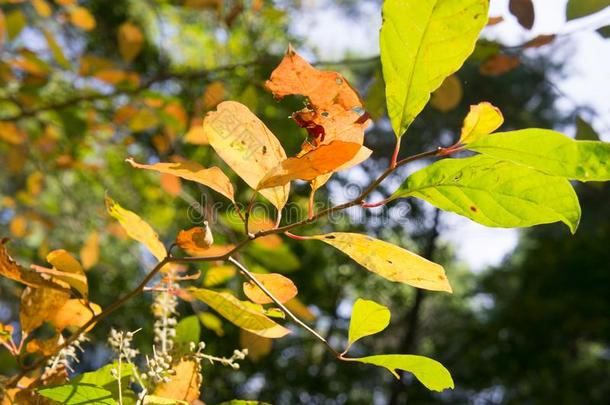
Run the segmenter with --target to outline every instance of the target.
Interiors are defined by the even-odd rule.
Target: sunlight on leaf
[[[558,177],[550,176],[527,167],[481,155],[472,157],[459,159],[443,159],[410,175],[391,198],[408,197],[416,197],[425,200],[441,209],[459,214],[487,226],[496,227],[523,227],[560,221],[564,222],[574,234],[578,225],[581,213],[578,199],[568,180]]]
[[[183,357],[177,364],[173,366],[174,374],[169,382],[164,382],[157,385],[154,391],[154,395],[162,397],[184,401],[190,403],[199,398],[200,392],[200,388],[202,381],[202,377],[199,364],[196,360]]]
[[[60,331],[70,326],[81,327],[91,319],[95,315],[99,314],[101,311],[101,307],[97,304],[79,299],[68,299],[55,315],[50,318],[50,322],[55,326],[56,330]],[[92,329],[94,325],[91,325],[87,330]]]
[[[294,283],[288,278],[280,274],[274,273],[268,274],[254,274],[254,277],[283,304],[296,296],[298,291]],[[243,283],[243,290],[245,295],[253,302],[259,304],[267,304],[273,302],[263,291],[252,282],[248,280],[248,282]]]
[[[502,113],[498,108],[487,102],[483,102],[476,105],[471,105],[470,110],[463,122],[459,143],[467,144],[475,141],[491,133],[501,126],[504,120]]]
[[[368,270],[392,281],[404,283],[420,288],[431,290],[452,292],[443,267],[424,258],[395,245],[362,234],[334,232],[328,234],[312,236],[308,238],[320,240],[342,251]]]
[[[378,333],[382,331],[389,325],[391,314],[388,308],[373,301],[358,298],[353,306],[348,335],[348,348],[360,338]]]
[[[383,4],[383,22],[380,34],[380,48],[384,79],[386,83],[386,96],[389,116],[396,136],[401,137],[430,99],[430,93],[439,87],[446,77],[458,70],[473,50],[479,33],[487,22],[488,0],[425,0],[386,0]]]
[[[286,157],[283,147],[272,132],[245,106],[239,103],[231,101],[227,101],[219,104],[216,111],[209,112],[205,117],[203,127],[207,139],[218,155],[252,188],[256,189],[263,177],[271,170],[280,164]],[[259,191],[266,198],[279,210],[283,208],[288,198],[289,190],[289,185]]]
[[[69,11],[70,21],[73,25],[85,31],[90,31],[95,28],[96,24],[95,18],[93,16],[85,7],[75,6],[71,7]]]
[[[132,239],[144,244],[155,257],[160,261],[164,259],[167,255],[165,247],[158,238],[158,234],[154,231],[150,225],[143,220],[136,214],[123,208],[108,196],[106,196],[105,200],[108,213],[118,221]]]
[[[510,161],[514,163],[532,168],[548,174],[583,181],[610,181],[610,143],[595,141],[576,141],[558,132],[550,130],[530,128],[522,130],[498,133],[480,139],[466,146],[468,149],[502,160]]]

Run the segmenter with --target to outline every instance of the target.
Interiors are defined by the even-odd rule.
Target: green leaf
[[[320,240],[342,251],[368,270],[390,280],[411,285],[415,287],[438,291],[453,292],[444,271],[443,267],[411,252],[395,245],[362,234],[334,232],[328,234],[311,236],[310,238]]]
[[[566,16],[568,21],[574,19],[587,16],[591,14],[595,13],[609,6],[608,0],[570,0],[567,5],[566,12]]]
[[[195,314],[181,319],[176,326],[176,334],[174,338],[174,344],[180,353],[187,353],[189,350],[190,342],[199,343],[200,339],[200,332],[201,326],[198,318]]]
[[[386,85],[386,97],[389,116],[396,136],[400,138],[415,118],[423,109],[430,98],[430,93],[439,87],[446,77],[458,70],[466,59],[473,51],[479,33],[487,22],[488,0],[385,0],[383,6],[383,22],[380,34],[380,46],[383,74]]]
[[[594,141],[576,141],[560,133],[550,130],[532,128],[528,129],[494,134],[480,139],[466,146],[466,148],[501,160],[505,160],[535,169],[548,174],[583,181],[605,181],[610,180],[610,143]]]
[[[25,16],[20,9],[16,9],[6,14],[5,20],[7,33],[10,40],[14,39],[23,29],[27,23]]]
[[[198,313],[198,318],[202,325],[206,328],[214,332],[217,336],[221,337],[224,336],[224,331],[222,325],[222,320],[215,315],[209,312]]]
[[[237,326],[252,333],[263,337],[272,338],[280,338],[291,332],[289,330],[278,324],[263,314],[261,306],[245,301],[241,301],[229,293],[225,292],[218,292],[206,289],[190,288],[189,291],[197,298],[209,306],[225,318]]]
[[[375,365],[388,369],[396,378],[400,378],[396,370],[401,370],[410,372],[425,386],[430,390],[439,391],[450,388],[454,388],[454,383],[448,370],[440,363],[435,360],[426,357],[414,355],[392,354],[386,355],[377,355],[360,358],[350,358],[349,360]]]
[[[586,140],[597,141],[600,139],[599,136],[593,127],[586,121],[579,116],[576,116],[576,131],[575,140]]]
[[[111,373],[111,369],[118,369],[118,362],[113,362],[115,363],[108,364],[96,371],[84,373],[75,377],[70,382],[75,383],[90,384],[110,389],[107,385],[115,385],[117,381]],[[121,366],[121,378],[131,377],[133,373],[133,365],[123,363]]]
[[[54,387],[38,389],[37,392],[41,395],[63,404],[72,405],[96,404],[111,405],[115,405],[116,401],[112,397],[112,393],[109,391],[93,384],[81,383],[71,383]]]
[[[360,338],[381,332],[389,325],[391,314],[388,308],[373,301],[358,298],[354,305],[350,322],[348,336],[348,348]]]
[[[551,176],[532,169],[506,161],[501,161],[487,156],[479,155],[473,157],[458,159],[443,159],[411,175],[390,198],[415,197],[423,199],[441,209],[459,214],[487,226],[496,227],[523,227],[559,221],[564,222],[574,234],[581,214],[577,196],[567,179]]]

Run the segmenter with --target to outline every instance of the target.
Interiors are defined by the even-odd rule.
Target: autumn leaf
[[[276,299],[282,303],[286,302],[293,298],[297,295],[297,288],[293,282],[283,275],[275,273],[268,274],[254,274],[254,276]],[[251,281],[243,283],[243,290],[245,295],[253,302],[259,304],[266,304],[274,302],[270,297],[265,294],[262,290]]]
[[[278,324],[263,314],[261,307],[246,301],[241,301],[234,296],[227,292],[218,292],[206,289],[190,288],[188,291],[193,294],[196,298],[208,305],[222,316],[237,326],[256,335],[269,338],[280,338],[291,332],[289,330]]]
[[[70,297],[68,293],[49,288],[42,287],[38,288],[28,287],[22,292],[19,310],[20,324],[23,331],[29,333],[40,326],[47,321],[53,318],[60,310]]]
[[[176,244],[182,249],[188,252],[195,253],[207,250],[213,243],[214,241],[212,232],[206,221],[204,227],[195,227],[188,230],[184,230],[180,231],[176,239]]]
[[[185,401],[189,403],[199,398],[200,392],[200,387],[202,383],[202,378],[200,366],[197,360],[183,356],[172,368],[174,374],[170,377],[170,381],[161,383],[157,385],[154,391],[154,395],[165,398],[169,398],[177,400]]]
[[[320,240],[342,251],[368,270],[392,281],[404,283],[416,287],[430,290],[452,292],[443,267],[411,252],[395,245],[362,234],[335,232],[322,235],[316,235],[307,238]]]
[[[155,257],[161,262],[167,255],[165,247],[158,238],[158,234],[154,231],[150,225],[143,220],[136,214],[123,208],[108,196],[106,196],[105,200],[108,213],[113,217],[118,220],[121,225],[132,239],[144,244]]]
[[[119,51],[123,60],[127,63],[132,62],[140,52],[144,41],[144,37],[139,27],[131,22],[127,22],[118,27],[118,37]]]
[[[220,168],[216,167],[212,167],[207,169],[195,162],[188,161],[175,163],[157,163],[150,165],[137,163],[131,157],[125,160],[136,168],[144,169],[172,175],[179,177],[183,179],[193,181],[211,188],[234,202],[234,191],[233,186],[229,178],[224,174]]]
[[[313,180],[318,177],[335,171],[353,159],[361,149],[361,145],[357,143],[338,141],[334,141],[329,144],[320,146],[308,152],[301,156],[289,158],[283,161],[264,176],[258,186],[258,189],[262,189],[284,185],[295,179],[308,180]]]
[[[63,286],[46,279],[34,270],[27,270],[14,261],[9,255],[5,245],[8,241],[8,239],[2,239],[0,242],[0,275],[11,279],[32,287],[46,287],[56,289],[60,291],[69,292],[69,290]]]
[[[79,299],[69,299],[64,304],[53,316],[48,319],[55,326],[56,330],[60,331],[68,327],[82,327],[95,315],[101,314],[101,307],[94,303]],[[92,329],[94,325],[91,325],[87,330]]]
[[[26,351],[29,353],[39,353],[45,356],[48,356],[54,354],[56,349],[62,342],[62,338],[60,334],[56,334],[56,335],[50,338],[46,339],[33,339],[28,342],[26,346]]]
[[[63,249],[53,251],[48,254],[46,259],[53,267],[56,272],[52,272],[46,271],[46,273],[68,284],[80,293],[81,297],[88,298],[88,285],[84,270],[80,263],[76,259]]]
[[[517,19],[520,25],[527,29],[531,29],[533,27],[535,18],[534,6],[532,0],[509,0],[509,9],[510,13],[514,15]]]
[[[202,97],[202,101],[204,110],[210,110],[214,108],[224,100],[225,92],[225,88],[223,83],[219,81],[214,81],[207,86]]]
[[[273,133],[245,106],[239,103],[231,101],[227,101],[219,104],[216,111],[209,112],[205,117],[203,125],[205,136],[218,155],[251,187],[256,189],[261,179],[270,171],[287,158],[282,146]],[[262,195],[270,201],[279,211],[283,208],[288,198],[289,190],[289,184],[259,191]]]
[[[501,111],[490,103],[486,102],[483,102],[476,105],[471,105],[470,110],[463,123],[459,143],[466,144],[473,142],[486,135],[490,134],[502,125],[504,119]]]
[[[92,232],[87,238],[80,251],[80,256],[82,264],[84,269],[87,270],[91,268],[97,264],[99,260],[99,234],[96,232]]]
[[[234,266],[230,265],[222,265],[220,266],[213,266],[206,270],[203,280],[202,286],[207,287],[211,287],[216,286],[222,284],[236,275],[236,270]]]
[[[42,18],[48,17],[52,14],[52,10],[50,5],[44,0],[31,0],[31,3],[33,7],[36,11],[39,16],[44,17]]]
[[[502,75],[511,71],[520,65],[520,60],[518,56],[499,54],[497,54],[492,56],[479,66],[479,72],[485,76],[498,76]]]
[[[273,343],[272,339],[267,338],[256,335],[246,331],[240,328],[239,335],[239,341],[240,347],[248,350],[248,358],[256,362],[260,359],[266,356],[271,352]]]
[[[447,112],[457,107],[462,99],[463,93],[462,85],[458,77],[454,74],[447,77],[443,82],[439,88],[432,93],[430,101],[431,106],[442,112]]]
[[[295,297],[284,304],[290,311],[301,319],[308,322],[312,322],[315,320],[315,316],[304,303]]]
[[[96,24],[95,18],[93,16],[86,8],[79,6],[74,6],[69,9],[69,13],[70,21],[73,25],[85,31],[89,31],[95,28]]]

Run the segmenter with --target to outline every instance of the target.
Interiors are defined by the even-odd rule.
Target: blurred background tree
[[[364,165],[336,176],[318,196],[320,206],[347,200],[386,167],[395,143],[385,112],[383,85],[378,58],[351,51],[322,60],[336,37],[313,45],[298,27],[312,18],[327,18],[308,1],[221,0],[29,1],[0,1],[0,159],[1,165],[0,236],[11,236],[10,250],[24,263],[43,263],[48,251],[62,247],[88,262],[92,299],[104,307],[138,283],[154,260],[126,237],[104,211],[105,192],[150,222],[168,244],[179,231],[211,219],[217,241],[228,244],[237,236],[226,219],[231,207],[208,190],[165,176],[134,170],[123,160],[130,155],[142,162],[193,160],[206,166],[223,164],[211,151],[200,131],[202,116],[224,100],[239,100],[257,114],[281,140],[289,155],[297,151],[306,134],[287,118],[303,101],[293,97],[278,104],[262,86],[290,42],[320,67],[341,71],[361,93],[374,122],[364,142],[376,152]],[[243,253],[250,267],[288,273],[299,288],[300,314],[338,346],[345,341],[351,306],[355,297],[373,298],[391,308],[393,319],[388,332],[354,346],[354,353],[395,352],[423,354],[438,359],[453,372],[456,390],[433,395],[405,375],[400,382],[378,368],[335,362],[319,343],[296,328],[292,336],[273,342],[247,337],[203,307],[180,305],[181,316],[203,313],[201,335],[211,353],[221,355],[247,344],[252,354],[239,371],[206,366],[201,397],[209,404],[240,396],[279,404],[462,403],[603,403],[610,393],[610,329],[608,187],[590,184],[579,187],[584,218],[575,237],[559,226],[544,226],[520,233],[518,246],[498,265],[476,273],[460,257],[457,243],[441,236],[450,230],[452,214],[439,214],[428,205],[409,200],[372,210],[353,209],[302,231],[356,229],[391,240],[445,265],[454,287],[454,295],[429,294],[382,280],[317,242],[275,241],[272,245],[254,244]],[[506,129],[537,127],[563,129],[589,139],[599,136],[580,116],[600,122],[593,109],[568,100],[555,81],[565,73],[553,53],[567,54],[574,45],[568,36],[542,38],[528,33],[528,8],[517,9],[510,7],[524,27],[514,33],[518,45],[502,43],[491,26],[464,67],[445,82],[412,127],[402,147],[404,155],[453,143],[469,105],[488,99],[504,112]],[[148,312],[152,297],[147,293],[133,300],[91,331],[93,336],[77,372],[105,365],[111,354],[105,342],[110,327],[125,330],[143,329],[135,338],[141,353],[150,352],[152,322]],[[348,27],[368,12],[379,14],[379,2],[336,1],[327,12]],[[0,323],[16,322],[19,291],[13,283],[0,279]],[[285,220],[293,221],[305,215],[309,186],[298,184]],[[571,0],[567,18],[606,13],[601,6],[579,11]],[[16,368],[5,351],[0,351],[0,373],[7,374]],[[234,175],[240,202],[248,200],[250,190]],[[590,35],[608,36],[607,28],[586,25]],[[238,291],[242,281],[233,276],[224,285]],[[391,193],[398,183],[389,179],[382,190]],[[349,38],[351,33],[338,30],[335,36]],[[508,10],[501,17],[515,20]],[[416,169],[406,167],[403,176]]]

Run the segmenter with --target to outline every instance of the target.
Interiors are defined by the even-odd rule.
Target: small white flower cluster
[[[148,371],[146,376],[151,378],[151,379],[155,384],[163,382],[170,382],[170,377],[168,376],[175,374],[175,372],[172,368],[172,363],[173,359],[169,353],[159,353],[153,346],[153,357],[146,356],[146,360]]]
[[[136,349],[132,348],[133,335],[139,331],[129,332],[118,331],[112,328],[110,332],[110,336],[108,338],[108,342],[111,348],[115,353],[117,357],[120,361],[124,361],[128,363],[132,363],[135,358],[140,352]]]
[[[74,371],[70,365],[72,361],[79,363],[78,356],[78,352],[85,352],[81,345],[85,342],[90,340],[82,333],[80,336],[69,345],[62,349],[54,356],[48,360],[47,365],[44,371],[44,374],[51,373],[62,366],[72,372]],[[59,344],[63,343],[63,338],[60,339]]]
[[[210,363],[214,364],[214,362],[220,363],[221,365],[228,366],[236,370],[240,368],[240,364],[236,361],[244,360],[248,353],[247,349],[238,350],[234,350],[233,354],[230,358],[222,357],[211,356],[202,352],[205,348],[205,343],[200,341],[197,345],[191,341],[190,349],[196,359],[200,361],[204,359],[210,361]]]
[[[155,320],[153,332],[154,332],[154,342],[157,346],[158,351],[162,354],[167,354],[173,347],[173,339],[176,334],[175,328],[177,324],[177,320],[174,316],[176,313],[176,307],[178,303],[177,299],[174,295],[167,292],[162,292],[157,295],[152,306],[152,312],[157,319]]]

